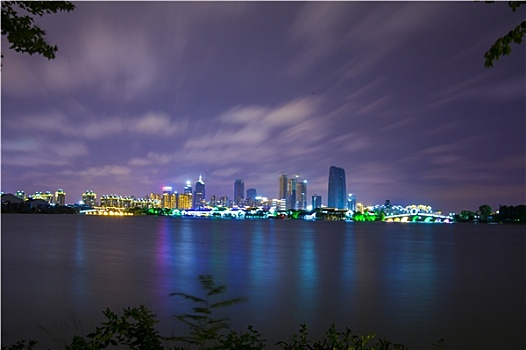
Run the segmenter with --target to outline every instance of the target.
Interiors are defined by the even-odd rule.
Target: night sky
[[[65,190],[67,203],[77,202],[86,189],[102,194],[145,196],[167,185],[181,193],[187,179],[195,183],[201,174],[206,184],[206,196],[233,196],[234,179],[243,178],[246,189],[255,187],[259,195],[277,198],[280,173],[284,173],[308,180],[308,198],[318,193],[326,204],[329,167],[333,164],[346,170],[347,188],[365,205],[382,204],[387,198],[394,204],[425,204],[445,212],[476,209],[484,203],[498,209],[499,204],[514,205],[525,203],[525,95],[525,45],[512,45],[512,54],[496,61],[494,68],[485,68],[483,55],[495,41],[525,18],[526,5],[513,13],[506,3],[462,2],[124,2],[77,2],[74,12],[49,15],[36,21],[46,32],[48,42],[59,45],[56,60],[12,52],[2,36],[1,190],[6,193]]]

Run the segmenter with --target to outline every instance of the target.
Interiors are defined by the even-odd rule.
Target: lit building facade
[[[348,206],[348,209],[354,212],[356,212],[356,197],[353,193],[349,193],[348,196],[347,202]]]
[[[288,179],[287,184],[287,198],[286,196],[287,202],[287,209],[296,209],[296,188],[298,175],[297,175],[293,178]]]
[[[82,202],[86,205],[92,207],[96,206],[97,204],[96,202],[97,198],[97,194],[92,191],[87,191],[83,193],[82,198]]]
[[[40,199],[45,201],[50,204],[53,203],[53,198],[54,198],[53,194],[49,191],[46,191],[45,193],[37,191],[36,193],[29,197],[34,200]]]
[[[281,200],[286,199],[287,197],[287,189],[288,179],[287,175],[283,174],[279,176],[279,195],[278,199]]]
[[[191,183],[189,180],[186,183],[186,184],[184,188],[184,194],[191,195],[193,194]]]
[[[177,208],[180,209],[191,209],[193,204],[193,196],[192,194],[188,194],[184,193],[182,194],[178,194],[177,199]]]
[[[201,175],[200,175],[198,180],[195,185],[195,187],[193,199],[193,208],[196,209],[201,208],[205,206],[205,184],[203,180]]]
[[[175,208],[175,207],[172,202],[174,202],[174,200],[172,200],[172,187],[168,186],[164,186],[162,189],[163,194],[162,195],[162,201],[161,205],[163,208],[167,208],[170,209]]]
[[[55,193],[55,202],[56,204],[64,206],[66,203],[66,202],[65,198],[66,194],[63,189],[58,189]]]
[[[234,183],[234,205],[243,206],[245,201],[244,198],[244,181],[241,179],[236,179]]]
[[[17,191],[15,194],[15,196],[25,201],[27,199],[26,195],[24,191]]]
[[[296,187],[296,209],[303,210],[307,209],[307,180],[305,180],[297,182]]]
[[[257,193],[256,189],[252,188],[251,188],[247,190],[246,195],[246,200],[248,205],[250,206],[254,206],[256,205],[256,201]]]
[[[328,208],[347,209],[347,198],[345,170],[341,168],[335,166],[331,166],[329,171],[328,188]]]
[[[314,209],[321,208],[322,206],[322,196],[316,194],[312,196],[312,208]]]

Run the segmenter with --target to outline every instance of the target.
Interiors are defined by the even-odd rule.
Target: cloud
[[[327,3],[321,2],[310,2],[305,4],[292,25],[288,35],[293,42],[303,44],[294,58],[285,69],[287,75],[296,75],[301,73],[310,68],[324,58],[330,55],[339,47],[346,43],[342,39],[342,25],[346,22],[346,18],[344,9],[349,7],[348,4],[344,4],[336,2]]]
[[[450,104],[459,100],[473,99],[482,100],[494,100],[507,102],[514,100],[523,100],[525,95],[526,88],[524,84],[524,77],[514,77],[494,82],[492,75],[485,71],[477,75],[471,76],[462,80],[457,80],[452,84],[430,94],[430,98],[434,101],[431,105],[432,108]]]
[[[62,175],[70,176],[93,177],[118,176],[123,175],[127,175],[131,173],[131,169],[130,168],[117,165],[104,165],[106,166],[95,167],[91,167],[86,169],[80,170],[66,170],[61,172]]]
[[[128,161],[128,166],[139,166],[160,165],[164,165],[168,164],[172,162],[177,158],[177,154],[169,154],[165,153],[149,152],[146,157],[139,157],[133,158]]]
[[[99,118],[91,116],[79,116],[68,118],[64,113],[57,111],[53,111],[46,113],[40,112],[36,114],[23,114],[19,116],[10,118],[3,123],[11,130],[31,131],[37,133],[42,132],[52,134],[58,134],[70,137],[93,139],[97,139],[113,135],[128,133],[135,135],[168,137],[185,132],[189,124],[187,120],[180,118],[176,120],[166,113],[150,111],[138,116],[120,116]]]
[[[67,141],[61,142],[53,141],[51,142],[45,138],[41,137],[23,137],[19,138],[2,138],[2,163],[6,165],[13,165],[27,167],[40,167],[45,165],[64,166],[69,164],[78,157],[88,156],[89,152],[85,144],[74,141]]]

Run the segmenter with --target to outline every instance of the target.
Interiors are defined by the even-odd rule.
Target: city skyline
[[[46,39],[59,47],[55,60],[13,52],[2,36],[2,94],[1,189],[4,193],[50,191],[64,188],[68,203],[80,198],[85,190],[142,197],[170,185],[180,193],[189,179],[193,186],[200,174],[206,185],[206,195],[232,196],[234,179],[243,179],[245,186],[268,198],[280,197],[278,180],[281,173],[308,179],[307,202],[317,193],[327,205],[327,169],[334,164],[345,168],[347,189],[362,203],[427,203],[434,208],[454,212],[483,205],[518,205],[525,202],[525,45],[512,44],[512,53],[497,60],[493,68],[484,68],[484,54],[497,39],[525,18],[525,5],[513,13],[506,3],[437,2],[78,2],[73,12],[48,15],[34,19],[46,32]]]

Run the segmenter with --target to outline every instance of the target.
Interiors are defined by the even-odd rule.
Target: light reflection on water
[[[248,297],[248,303],[234,306],[227,313],[238,330],[252,323],[271,343],[279,339],[288,340],[304,321],[314,336],[321,336],[333,321],[342,330],[346,325],[359,334],[374,333],[416,348],[426,348],[444,336],[448,348],[524,348],[525,270],[524,235],[520,228],[491,225],[435,225],[253,220],[174,219],[166,217],[118,218],[40,215],[2,215],[2,341],[8,343],[18,339],[31,337],[40,339],[44,336],[35,323],[55,325],[67,319],[68,311],[85,320],[99,320],[101,311],[108,307],[118,311],[124,307],[146,304],[158,315],[164,334],[177,326],[170,316],[189,310],[191,304],[167,294],[178,291],[202,296],[197,278],[198,274],[212,274],[217,282],[227,286],[227,297]],[[497,339],[490,334],[510,334],[506,339]]]

